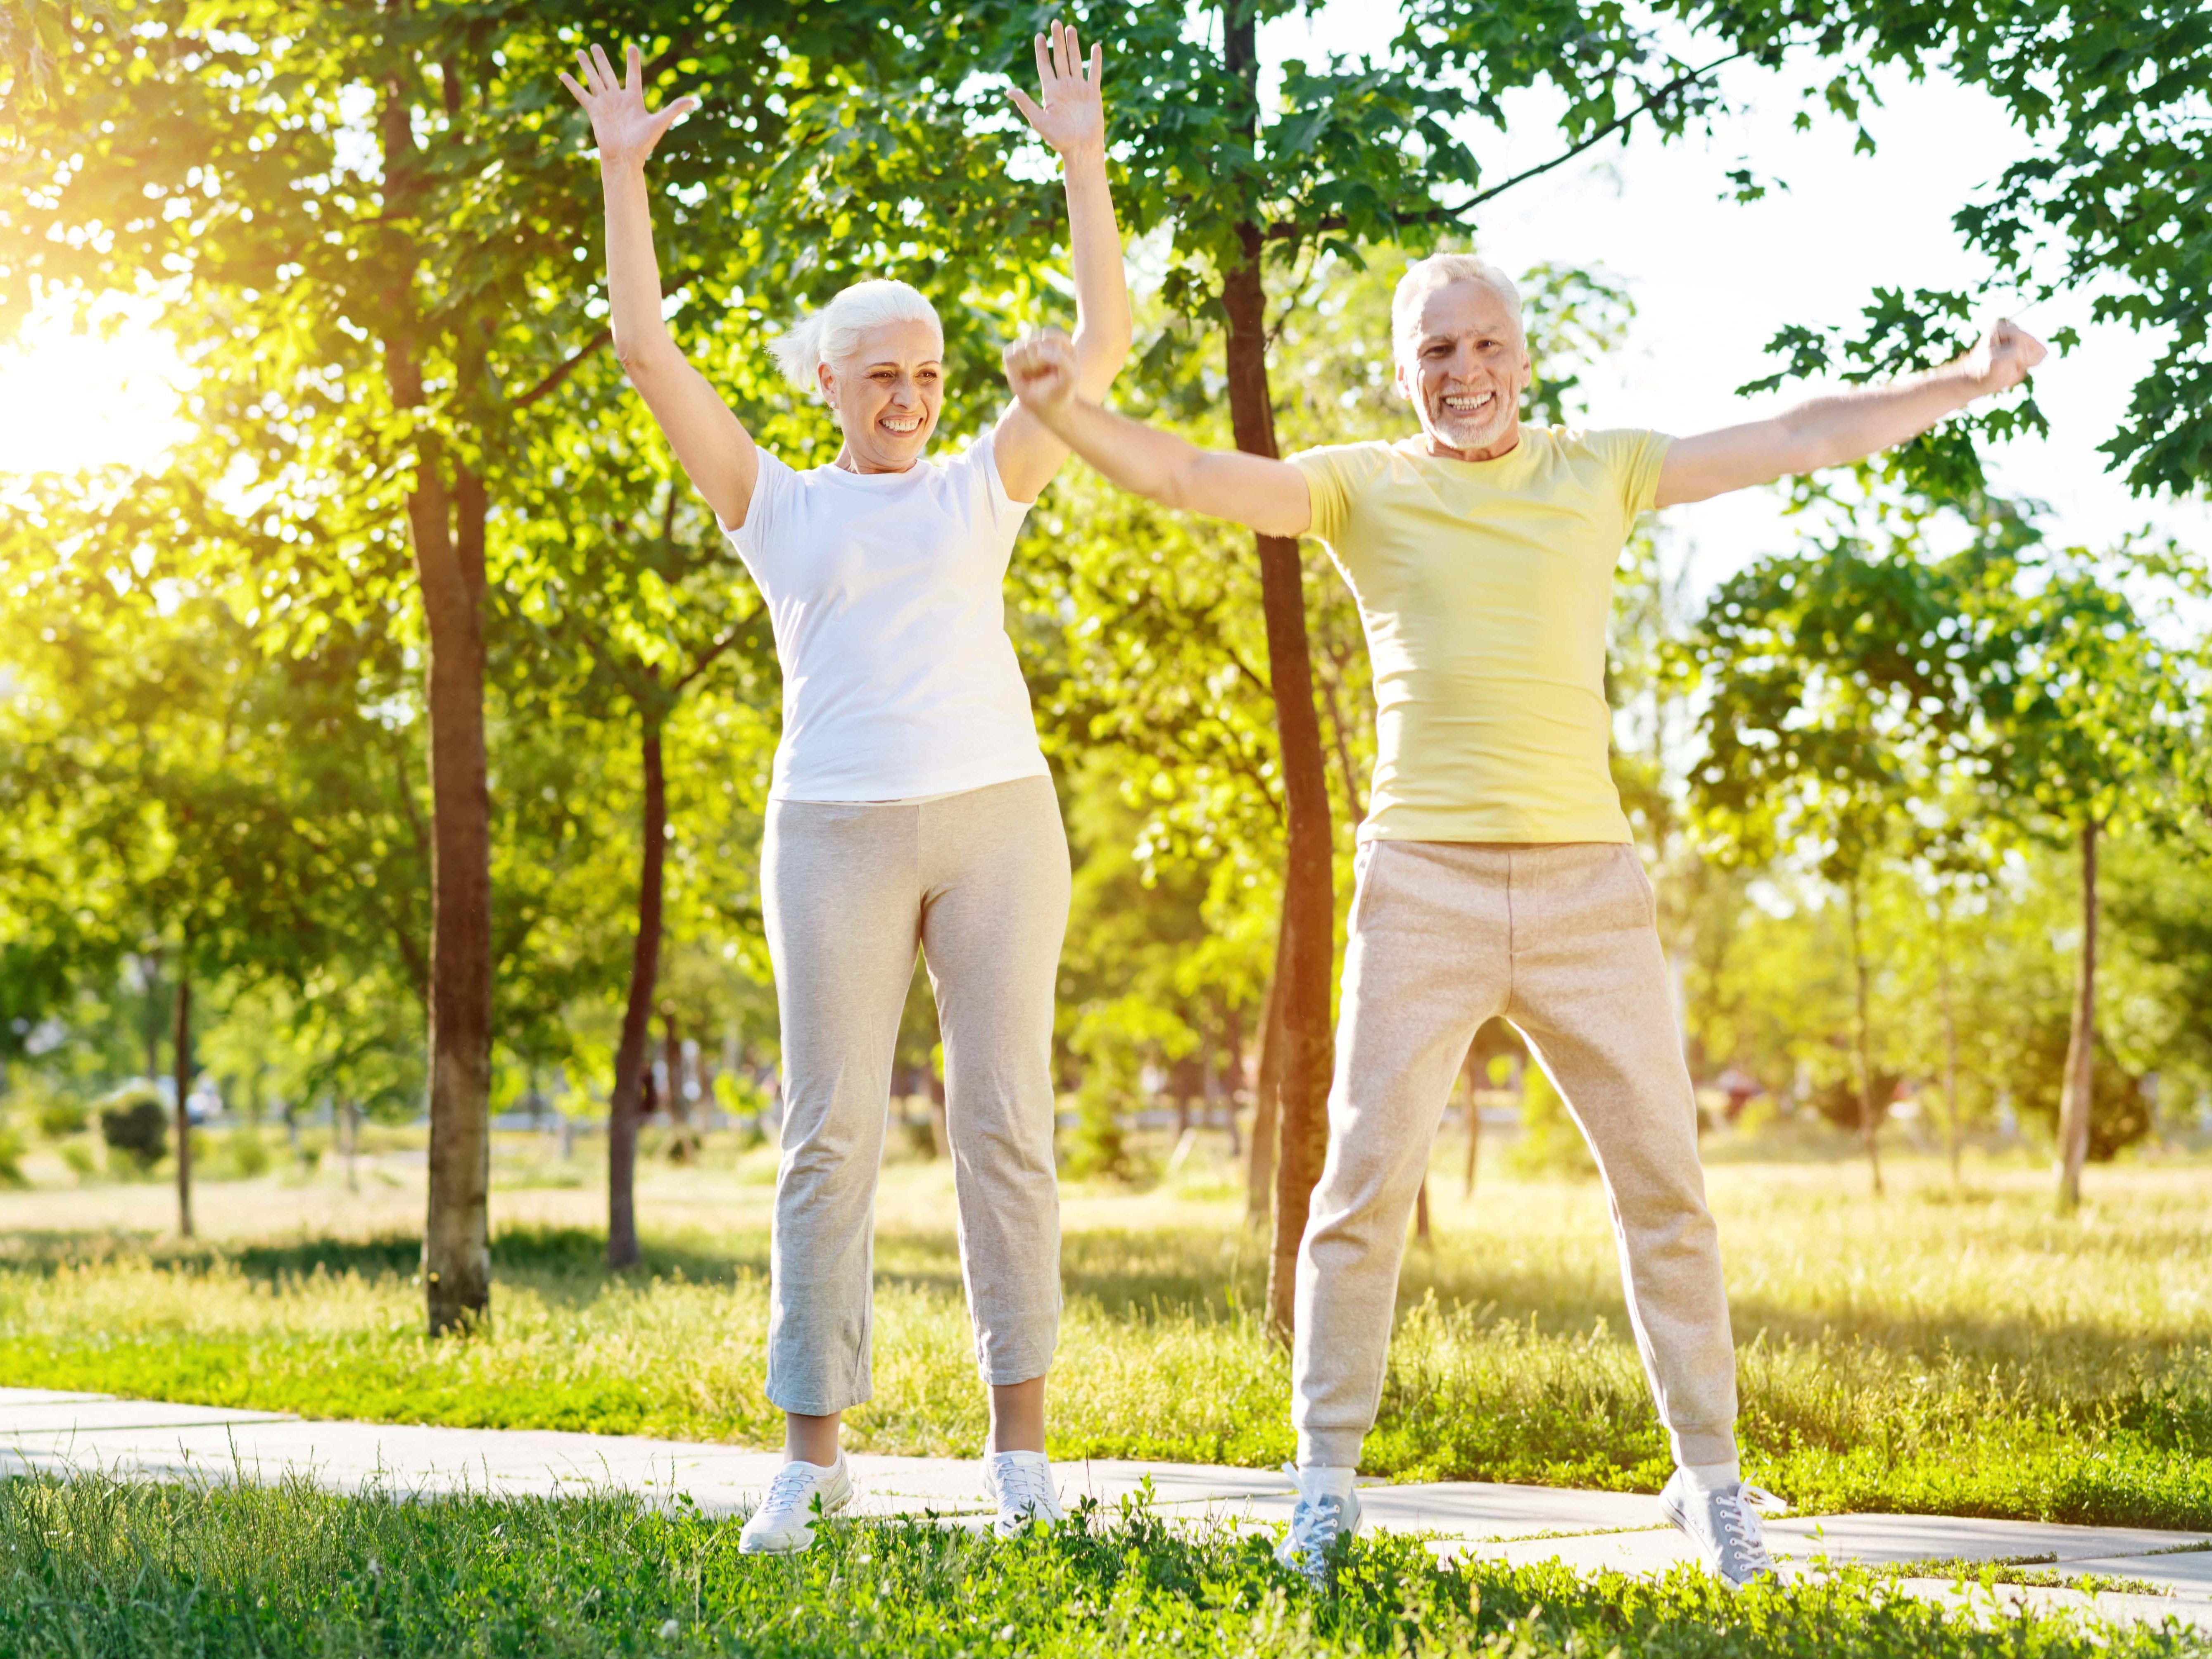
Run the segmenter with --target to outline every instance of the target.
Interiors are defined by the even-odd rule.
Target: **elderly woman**
[[[620,79],[596,47],[566,84],[591,116],[604,183],[613,338],[626,372],[746,564],[769,608],[785,690],[763,852],[763,907],[781,1018],[786,1115],[774,1220],[767,1395],[787,1415],[786,1463],[741,1535],[744,1551],[784,1553],[808,1547],[814,1516],[842,1508],[853,1487],[837,1440],[842,1413],[870,1399],[872,1227],[895,1041],[918,944],[929,969],[942,1025],[962,1264],[992,1424],[984,1476],[1002,1536],[1060,1512],[1044,1452],[1044,1386],[1057,1336],[1059,1236],[1049,1056],[1056,967],[1069,904],[1070,867],[1058,806],[1003,615],[1002,582],[1024,515],[1069,451],[1020,404],[955,456],[929,454],[944,402],[943,331],[928,300],[900,281],[859,282],[771,343],[786,375],[833,410],[843,438],[833,463],[801,471],[760,448],[664,326],[644,168],[658,139],[696,100],[647,111],[635,47]],[[1099,52],[1085,65],[1073,29],[1036,40],[1042,94],[1012,100],[1064,164],[1079,318],[1074,344],[1085,395],[1102,396],[1128,352],[1131,324],[1103,154]]]

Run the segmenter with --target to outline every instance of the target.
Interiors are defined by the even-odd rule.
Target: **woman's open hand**
[[[1017,88],[1011,91],[1012,100],[1040,137],[1063,158],[1079,151],[1103,149],[1103,120],[1100,87],[1103,72],[1103,49],[1094,46],[1086,72],[1074,27],[1054,21],[1049,41],[1043,36],[1034,37],[1034,45],[1040,80],[1041,106]]]
[[[686,95],[657,112],[648,112],[645,102],[640,49],[633,44],[626,53],[626,77],[618,81],[603,50],[595,45],[588,52],[576,52],[584,77],[583,85],[562,71],[558,77],[588,113],[602,163],[644,161],[667,130],[684,114],[699,106],[699,99]]]

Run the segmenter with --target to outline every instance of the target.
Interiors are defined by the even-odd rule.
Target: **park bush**
[[[40,1135],[50,1141],[59,1142],[82,1133],[90,1125],[91,1109],[79,1097],[42,1079],[35,1079],[27,1085],[19,1085],[12,1097],[13,1103],[24,1111]]]
[[[1595,1174],[1595,1166],[1583,1134],[1543,1067],[1532,1063],[1523,1067],[1520,1135],[1506,1147],[1504,1157],[1508,1167],[1517,1174],[1538,1176],[1558,1174],[1584,1176]]]
[[[101,1098],[96,1104],[102,1137],[110,1152],[112,1164],[118,1157],[139,1173],[150,1172],[168,1152],[168,1112],[158,1092],[147,1085],[126,1085]]]
[[[226,1150],[231,1171],[240,1178],[251,1179],[266,1173],[272,1161],[258,1125],[246,1123],[235,1126],[227,1138]]]

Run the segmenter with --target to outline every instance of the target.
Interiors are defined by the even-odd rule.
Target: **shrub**
[[[0,1185],[23,1187],[29,1184],[21,1165],[21,1159],[25,1150],[25,1144],[21,1133],[9,1121],[0,1118]]]
[[[1108,1066],[1095,1065],[1089,1068],[1076,1097],[1075,1121],[1066,1136],[1063,1161],[1066,1173],[1076,1178],[1109,1176],[1127,1179],[1133,1171],[1120,1113],[1122,1094]]]
[[[257,1126],[242,1124],[234,1128],[228,1138],[228,1152],[232,1169],[241,1178],[252,1179],[266,1172],[270,1164],[270,1154]]]
[[[84,1103],[72,1097],[57,1092],[47,1094],[37,1107],[35,1119],[40,1133],[48,1140],[60,1141],[82,1133],[90,1122],[90,1109]]]
[[[1809,1091],[1808,1100],[1824,1118],[1841,1130],[1854,1133],[1862,1132],[1862,1103],[1855,1063],[1847,1061],[1842,1073]],[[1875,1068],[1872,1079],[1871,1101],[1877,1128],[1888,1121],[1891,1106],[1903,1077],[1899,1072]]]
[[[89,1177],[96,1172],[97,1163],[91,1148],[81,1140],[72,1139],[61,1145],[59,1151],[65,1165],[80,1178]]]
[[[168,1113],[158,1093],[149,1085],[137,1083],[114,1091],[96,1103],[102,1137],[112,1153],[119,1154],[141,1173],[150,1171],[167,1153]]]
[[[1595,1174],[1595,1166],[1583,1133],[1543,1067],[1533,1064],[1524,1066],[1521,1135],[1505,1150],[1507,1167],[1522,1175]]]

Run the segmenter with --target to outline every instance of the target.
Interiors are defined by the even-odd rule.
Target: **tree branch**
[[[1478,192],[1457,207],[1433,209],[1421,213],[1395,216],[1393,222],[1401,226],[1455,222],[1482,204],[1517,185],[1557,168],[1656,108],[1687,88],[1699,82],[1729,64],[1750,55],[1751,48],[1742,48],[1695,70],[1687,70],[1644,98],[1640,103],[1555,156]],[[1270,223],[1265,234],[1268,240],[1287,240],[1314,232],[1346,229],[1350,222],[1346,216],[1331,214],[1304,228],[1291,219]]]
[[[678,696],[738,638],[743,629],[743,624],[727,632],[704,651],[682,676],[672,683],[670,689],[672,699]]]
[[[553,369],[532,388],[512,402],[509,408],[517,411],[527,407],[556,390],[590,356],[611,340],[611,330],[604,325],[579,351]]]

